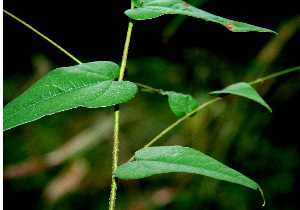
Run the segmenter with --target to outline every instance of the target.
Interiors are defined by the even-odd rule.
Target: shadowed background
[[[190,4],[199,5],[204,10],[223,17],[275,30],[279,36],[268,33],[232,33],[221,25],[197,19],[170,15],[146,21],[134,21],[133,33],[130,46],[126,80],[145,84],[158,89],[171,90],[191,95],[201,104],[213,98],[207,93],[241,81],[248,82],[271,73],[299,65],[299,37],[300,15],[295,1],[288,1],[278,4],[273,1],[246,1],[242,1],[192,0]],[[95,109],[80,108],[63,112],[8,130],[3,134],[4,178],[4,204],[6,208],[55,209],[107,209],[111,180],[111,159],[113,128],[113,107]],[[255,102],[235,96],[230,96],[198,113],[174,129],[154,145],[175,145],[188,146],[200,151],[237,170],[257,182],[263,189],[267,203],[265,209],[295,209],[299,207],[296,190],[299,186],[299,157],[298,132],[300,76],[298,71],[254,86],[273,110],[272,114]],[[83,62],[110,60],[120,64],[128,22],[124,12],[130,5],[129,1],[112,2],[32,1],[6,1],[3,7],[59,44]],[[138,180],[119,180],[116,209],[259,209],[262,203],[259,192],[237,185],[197,175],[181,173],[169,173]],[[4,105],[21,94],[46,73],[58,67],[76,65],[73,61],[53,46],[21,24],[4,14]],[[121,105],[120,152],[119,164],[126,162],[132,155],[178,118],[170,111],[166,98],[161,95],[140,91],[130,102]]]

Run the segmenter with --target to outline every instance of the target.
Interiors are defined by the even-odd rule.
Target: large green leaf
[[[271,112],[272,112],[272,109],[270,107],[261,97],[252,86],[247,83],[243,82],[241,82],[229,86],[221,90],[211,92],[210,94],[233,94],[245,97],[253,100],[259,103],[265,107]]]
[[[184,1],[178,0],[133,0],[134,5],[138,8],[126,10],[125,13],[129,18],[138,20],[142,20],[154,18],[167,14],[177,14],[190,16],[203,19],[203,20],[215,22],[221,24],[231,31],[236,32],[246,32],[251,31],[264,32],[268,32],[277,33],[273,31],[268,29],[244,23],[231,20],[221,17],[212,14],[197,8],[190,5]]]
[[[216,179],[223,180],[245,186],[255,190],[259,189],[259,185],[242,174],[228,167],[214,159],[198,151],[191,148],[178,146],[162,146],[158,147],[151,147],[139,150],[135,154],[136,161],[123,164],[124,165],[119,166],[115,172],[115,176],[122,179],[137,179],[147,177],[156,174],[174,172],[183,172],[199,174],[211,177]]]
[[[119,66],[112,62],[94,62],[82,64],[70,67],[64,67],[56,69],[50,72],[32,86],[23,94],[5,106],[3,110],[3,131],[14,127],[40,118],[46,115],[50,115],[65,110],[75,108],[80,106],[89,108],[104,107],[113,105],[128,101],[137,93],[137,86],[133,83],[129,82],[113,81],[119,74]]]
[[[168,96],[169,105],[172,111],[179,117],[183,117],[184,115],[189,113],[193,111],[198,107],[198,103],[197,102],[192,96],[183,94],[182,93],[178,93],[171,91],[162,91],[162,94]]]

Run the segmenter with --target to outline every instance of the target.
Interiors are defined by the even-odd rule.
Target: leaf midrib
[[[18,113],[21,112],[26,109],[37,104],[52,98],[71,91],[76,91],[76,90],[90,86],[101,83],[102,82],[110,82],[108,81],[102,81],[100,82],[96,82],[91,84],[85,85],[81,87],[74,87],[74,89],[64,90],[61,88],[54,85],[43,85],[42,87],[48,86],[52,86],[59,89],[60,89],[66,92],[64,92],[57,94],[54,95],[49,97],[36,102],[37,103],[30,104],[32,105],[27,106],[11,115],[4,119],[3,118],[3,122]],[[104,93],[104,94],[110,89],[111,85],[110,86]],[[110,81],[111,83],[112,85],[112,81]],[[78,106],[82,106],[84,105],[80,105]],[[40,85],[39,87],[41,87]],[[36,88],[38,88],[37,86]]]
[[[154,171],[156,170],[150,167],[145,166],[142,161],[149,162],[159,162],[165,164],[171,164],[181,166],[183,166],[199,170],[199,169],[202,170],[207,173],[214,173],[219,174],[223,176],[228,176],[226,177],[234,178],[241,181],[241,182],[245,182],[249,184],[249,185],[247,185],[240,183],[239,184],[250,187],[248,186],[250,185],[253,186],[253,184],[250,180],[250,183],[249,180],[242,179],[238,176],[234,176],[223,173],[218,170],[222,170],[221,169],[221,167],[217,170],[213,170],[201,168],[199,168],[195,166],[185,165],[181,164],[171,163],[155,160],[138,160],[139,164],[143,166],[142,167],[149,169],[152,169],[150,170]],[[209,176],[210,177],[216,179],[218,179],[217,178]],[[203,174],[201,174],[207,176],[209,175]],[[226,167],[225,170],[227,170]],[[236,171],[233,169],[232,169],[232,170]],[[176,172],[175,170],[174,172]]]

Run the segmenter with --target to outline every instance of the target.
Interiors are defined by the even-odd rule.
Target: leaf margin
[[[210,95],[215,94],[232,94],[244,97],[252,100],[260,104],[266,108],[272,113],[272,109],[271,108],[263,99],[252,86],[245,82],[240,82],[228,86],[221,90],[213,91],[209,93]],[[248,90],[248,94],[243,93]]]
[[[23,124],[37,120],[47,115],[51,115],[63,111],[79,107],[94,108],[110,106],[125,102],[131,99],[136,94],[138,90],[137,86],[133,83],[128,81],[112,81],[119,76],[120,68],[116,63],[109,61],[95,61],[93,62],[83,63],[78,65],[67,67],[63,67],[57,68],[51,71],[46,75],[30,87],[22,94],[7,104],[3,109],[3,131],[5,131]],[[109,88],[117,88],[116,94],[121,94],[117,91],[123,90],[126,91],[126,87],[130,96],[121,98],[117,100],[113,100],[112,99],[113,103],[104,104],[100,104],[99,106],[92,105],[89,102],[85,103],[85,96],[89,97],[90,93],[86,93],[86,95],[77,96],[82,98],[81,103],[76,105],[72,105],[67,108],[63,108],[60,110],[56,110],[57,107],[53,108],[54,111],[42,112],[42,114],[38,113],[34,113],[32,118],[26,118],[26,109],[31,109],[30,107],[34,106],[42,101],[49,100],[49,102],[52,98],[58,96],[54,94],[51,97],[50,88],[49,91],[50,97],[45,97],[40,91],[42,87],[51,86],[56,87],[52,84],[58,81],[55,80],[60,77],[62,72],[66,75],[65,81],[67,81],[67,77],[73,71],[82,74],[87,73],[96,74],[93,69],[91,72],[90,68],[101,68],[97,70],[102,73],[96,76],[99,82],[80,87],[76,89],[76,85],[74,85],[70,79],[68,82],[70,83],[68,85],[72,84],[75,88],[70,91],[76,91],[78,92],[80,88],[89,88],[90,86],[105,85]],[[14,120],[16,114],[24,117],[22,118],[24,119]],[[67,90],[62,89],[63,94],[67,94]],[[105,71],[101,71],[104,68],[108,68],[111,70]],[[100,98],[108,91],[105,91],[104,94],[99,96]],[[37,97],[43,98],[38,101]],[[25,110],[25,114],[20,113]],[[63,83],[63,79],[59,82]],[[81,80],[80,77],[77,82]],[[61,87],[57,87],[58,90]],[[19,108],[19,104],[22,104]],[[81,81],[83,84],[85,83]]]
[[[161,1],[161,6],[159,6],[159,1],[154,1],[146,2],[143,4],[137,2],[137,0],[134,0],[133,3],[136,7],[136,8],[126,10],[125,13],[129,18],[137,20],[145,20],[159,17],[163,15],[170,14],[174,14],[185,15],[201,19],[218,23],[222,25],[232,32],[246,32],[251,31],[264,32],[268,32],[278,34],[275,31],[265,28],[237,21],[232,20],[218,16],[197,8],[189,4],[184,1],[179,0]],[[200,14],[195,15],[197,11]],[[191,13],[189,10],[195,11]],[[168,4],[165,7],[164,4]]]
[[[240,176],[240,179],[248,180],[243,183],[237,177],[237,181],[232,181],[232,179],[227,177],[226,179],[222,178],[216,178],[218,174],[209,175],[209,177],[230,182],[233,183],[242,185],[250,188],[254,190],[260,189],[260,186],[255,182],[249,178],[239,172],[235,170],[204,154],[194,149],[188,147],[184,147],[177,145],[175,146],[164,146],[150,147],[144,148],[135,152],[135,157],[136,161],[130,162],[120,165],[114,173],[115,176],[121,179],[135,179],[148,177],[152,175],[157,174],[174,172],[184,172],[191,173],[187,171],[186,172],[184,167],[174,167],[176,170],[169,171],[165,172],[166,171],[151,169],[152,165],[151,161],[157,162],[161,158],[160,155],[169,157],[167,155],[173,150],[177,151],[182,152],[182,158],[186,157],[185,151],[189,150],[189,152],[193,152],[201,155],[198,157],[204,158],[220,165],[230,172],[234,172],[235,174]],[[129,178],[128,173],[124,175],[124,169],[125,167],[125,172],[128,171],[131,173],[135,170],[138,172],[146,169],[148,170],[146,174],[141,176],[135,174]],[[151,150],[158,150],[159,156],[148,154],[152,152]],[[195,173],[207,176],[207,174],[199,173]],[[164,170],[167,167],[168,163],[164,166]],[[141,167],[143,163],[146,167],[142,168]],[[173,161],[171,158],[171,161],[175,162],[177,160]],[[194,161],[197,158],[193,158]],[[163,150],[169,151],[167,152]],[[191,172],[194,173],[196,172]],[[227,176],[229,175],[224,175]]]

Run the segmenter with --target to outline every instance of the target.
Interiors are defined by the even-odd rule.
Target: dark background
[[[181,25],[172,14],[145,21],[135,21],[130,46],[126,79],[158,88],[190,94],[201,104],[213,98],[206,93],[242,81],[248,82],[268,74],[299,65],[299,7],[296,1],[275,2],[271,1],[226,1],[210,0],[202,4],[201,9],[223,17],[263,27],[277,31],[278,35],[267,33],[232,33],[221,25],[189,17]],[[37,121],[4,132],[4,208],[57,209],[107,209],[110,187],[113,107],[96,109],[86,109],[80,108],[45,117]],[[257,182],[263,189],[267,203],[265,209],[298,209],[297,199],[299,158],[299,96],[300,92],[299,73],[295,72],[254,86],[273,110],[272,114],[260,105],[246,99],[230,96],[204,110],[174,129],[155,144],[158,145],[179,145],[192,147],[214,158],[239,171]],[[108,60],[120,64],[127,30],[128,19],[123,12],[130,7],[129,1],[11,1],[5,0],[4,8],[32,26],[67,50],[83,62]],[[154,176],[140,180],[120,181],[117,193],[117,209],[261,209],[262,200],[259,193],[244,187],[192,174],[173,173]],[[47,72],[58,67],[75,65],[76,63],[42,38],[4,13],[4,105],[14,99]],[[120,164],[126,162],[134,153],[178,118],[168,108],[167,99],[161,96],[140,91],[130,102],[121,105]],[[44,168],[46,159],[51,162],[54,158],[48,154],[67,144],[79,134],[83,143],[96,126],[100,128],[98,140],[86,147],[82,147],[79,152],[48,168]],[[170,33],[177,25],[179,30]],[[27,170],[35,173],[26,175]]]

